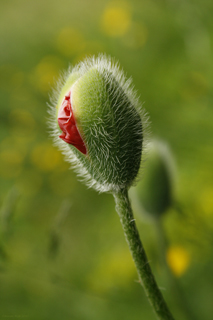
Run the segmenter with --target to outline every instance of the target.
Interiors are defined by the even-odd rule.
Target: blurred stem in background
[[[160,217],[155,219],[154,223],[153,223],[156,231],[158,243],[158,248],[160,253],[159,256],[161,260],[161,264],[163,267],[165,271],[168,282],[172,291],[172,293],[177,305],[181,306],[181,311],[182,309],[188,319],[194,320],[198,320],[198,318],[196,314],[193,309],[188,306],[187,300],[178,280],[174,275],[169,266],[166,257],[169,248],[168,241],[166,237],[166,233],[163,227],[162,218],[163,217]]]
[[[11,230],[10,225],[11,227],[11,223],[17,203],[19,196],[19,192],[16,187],[12,187],[10,191],[8,193],[3,202],[2,206],[0,210],[0,257],[3,261],[7,259],[7,253],[5,247],[5,243],[9,235]]]
[[[11,189],[4,200],[1,210],[1,233],[5,235],[9,232],[9,228],[11,221],[12,220],[16,204],[19,197],[19,192],[16,187],[12,187]]]
[[[177,279],[172,272],[169,266],[166,258],[169,247],[165,231],[163,228],[163,219],[167,210],[171,207],[175,207],[174,198],[174,182],[175,170],[174,161],[170,151],[166,143],[155,140],[150,143],[149,153],[146,164],[146,170],[144,171],[143,178],[138,184],[136,188],[131,188],[131,197],[136,210],[150,221],[151,221],[156,231],[159,255],[158,255],[160,263],[164,270],[177,304],[181,307],[187,318],[193,320],[198,318],[193,311],[188,305],[183,292]]]
[[[48,254],[51,259],[54,259],[57,255],[60,247],[61,237],[60,230],[62,225],[67,217],[71,207],[71,203],[69,200],[65,199],[62,203],[56,216],[52,227],[50,231],[49,246],[48,250]]]

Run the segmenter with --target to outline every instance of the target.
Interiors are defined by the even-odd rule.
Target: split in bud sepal
[[[87,184],[102,192],[105,191],[114,192],[131,186],[137,177],[140,166],[142,154],[142,149],[144,146],[144,130],[147,125],[146,118],[139,103],[133,88],[131,80],[126,78],[118,66],[108,57],[101,55],[97,58],[91,57],[80,63],[69,72],[64,80],[55,100],[54,105],[51,109],[52,118],[51,125],[54,129],[53,133],[58,146],[63,150],[66,155],[66,159],[74,165],[78,172],[79,176],[83,177]]]

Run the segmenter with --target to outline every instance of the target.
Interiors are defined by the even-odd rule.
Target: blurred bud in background
[[[169,147],[165,142],[157,140],[153,140],[150,144],[141,180],[136,187],[130,189],[130,195],[136,212],[152,223],[155,236],[154,248],[155,254],[152,253],[152,259],[155,260],[161,280],[165,286],[173,295],[177,303],[183,311],[183,316],[189,319],[197,319],[193,311],[188,302],[181,285],[177,279],[184,275],[189,268],[191,263],[191,258],[190,253],[184,245],[177,243],[171,243],[171,239],[167,236],[167,231],[164,225],[164,214],[171,208],[177,209],[175,201],[175,167],[173,158]],[[149,234],[149,239],[151,239],[150,232]]]
[[[165,213],[172,204],[174,195],[174,162],[170,151],[168,145],[164,142],[157,140],[153,140],[150,144],[148,151],[147,159],[144,165],[143,173],[141,179],[136,187],[131,188],[130,193],[131,198],[136,211],[138,211],[143,214],[150,218],[155,219],[161,217],[163,213]]]

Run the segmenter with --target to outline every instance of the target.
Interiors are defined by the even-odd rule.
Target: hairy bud
[[[52,118],[51,125],[53,129],[53,134],[58,146],[63,150],[66,155],[66,159],[74,165],[78,172],[79,176],[83,177],[87,184],[102,192],[105,191],[117,191],[123,188],[128,188],[132,185],[136,178],[140,167],[142,152],[142,148],[144,144],[144,129],[146,125],[143,113],[135,93],[132,87],[131,80],[127,80],[117,64],[113,64],[110,58],[103,56],[96,58],[90,58],[79,64],[71,70],[69,72],[64,80],[51,109]]]

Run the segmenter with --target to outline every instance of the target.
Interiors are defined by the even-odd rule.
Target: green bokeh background
[[[213,312],[213,255],[212,248],[213,234],[213,97],[212,84],[213,73],[212,52],[213,30],[213,3],[209,0],[116,1],[80,0],[43,1],[21,0],[0,0],[0,204],[1,208],[0,269],[0,319],[72,319],[76,320],[109,319],[140,319],[151,320],[155,318],[138,282],[137,277],[114,206],[113,197],[108,194],[99,194],[81,184],[60,153],[53,145],[48,133],[47,120],[47,104],[52,88],[61,72],[90,54],[107,53],[118,60],[128,76],[132,78],[141,100],[150,117],[152,136],[165,140],[171,148],[176,164],[177,175],[175,197],[179,210],[172,208],[166,214],[163,221],[165,233],[170,246],[179,246],[186,251],[190,261],[177,280],[184,293],[184,298],[199,319],[211,320]],[[145,222],[136,214],[136,220],[154,272],[168,303],[177,319],[186,319],[162,269],[159,260],[158,244],[154,226]]]

